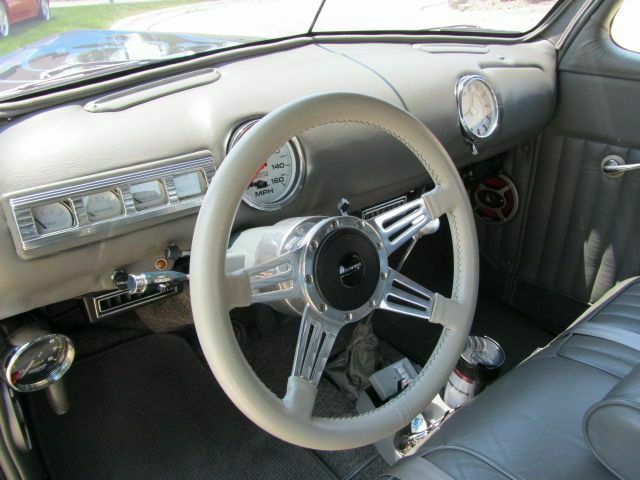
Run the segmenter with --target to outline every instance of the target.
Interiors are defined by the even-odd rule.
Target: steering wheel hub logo
[[[340,260],[338,268],[338,275],[342,284],[347,287],[354,287],[360,283],[364,276],[364,265],[362,259],[355,253],[349,253]]]

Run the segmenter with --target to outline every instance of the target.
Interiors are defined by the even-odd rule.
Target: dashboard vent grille
[[[126,291],[115,290],[99,295],[90,295],[83,298],[85,307],[91,322],[96,322],[105,318],[169,296],[177,294],[182,291],[182,286],[178,285],[161,292],[138,294],[131,294]]]
[[[402,196],[375,206],[362,210],[362,218],[365,220],[369,220],[374,218],[388,211],[407,203],[407,196]]]

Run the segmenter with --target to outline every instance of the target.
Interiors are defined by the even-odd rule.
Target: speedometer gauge
[[[466,136],[473,142],[489,137],[496,129],[498,125],[499,115],[499,110],[496,96],[492,88],[484,78],[477,75],[469,75],[461,78],[458,82],[456,90],[459,117],[461,125]]]
[[[305,165],[300,144],[297,138],[293,138],[280,147],[264,161],[248,185],[243,197],[243,201],[252,207],[262,210],[276,210],[290,203],[301,189],[305,173]],[[229,149],[258,121],[254,120],[239,127],[232,136],[229,145]]]

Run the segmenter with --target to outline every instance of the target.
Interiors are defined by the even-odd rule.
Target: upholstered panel
[[[593,302],[618,281],[640,273],[640,251],[637,241],[640,236],[640,210],[638,206],[640,199],[640,172],[627,173],[623,178],[612,179],[601,172],[601,161],[608,154],[618,154],[628,163],[640,163],[640,151],[546,131],[542,138],[534,180],[529,216],[518,274],[520,278],[564,294],[578,301]]]
[[[502,225],[494,225],[485,223],[480,220],[476,220],[479,241],[482,257],[492,268],[505,275],[513,272],[518,252],[519,239],[524,220],[525,202],[528,195],[529,182],[533,169],[533,157],[531,153],[533,146],[533,142],[529,142],[511,150],[503,156],[502,173],[506,174],[513,182],[516,188],[519,206],[518,212],[512,220]],[[486,281],[493,280],[485,277],[482,284],[486,287]],[[504,292],[495,292],[501,294]],[[483,271],[487,271],[486,267]]]

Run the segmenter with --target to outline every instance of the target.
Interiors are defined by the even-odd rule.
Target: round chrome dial
[[[276,210],[290,203],[296,196],[302,187],[306,170],[301,147],[297,138],[293,138],[280,147],[266,159],[250,182],[242,200],[251,207],[262,210]],[[232,148],[237,142],[258,120],[253,120],[240,126],[230,138],[228,151]]]
[[[469,75],[461,78],[458,82],[456,92],[460,123],[465,134],[470,141],[476,141],[484,139],[493,134],[498,126],[499,118],[499,108],[497,99],[493,90],[489,84],[483,77],[476,75]]]
[[[30,392],[44,389],[59,380],[69,369],[75,356],[75,349],[70,339],[64,335],[56,334],[45,334],[14,348],[7,353],[4,363],[4,379],[8,385],[16,391],[25,392]]]

